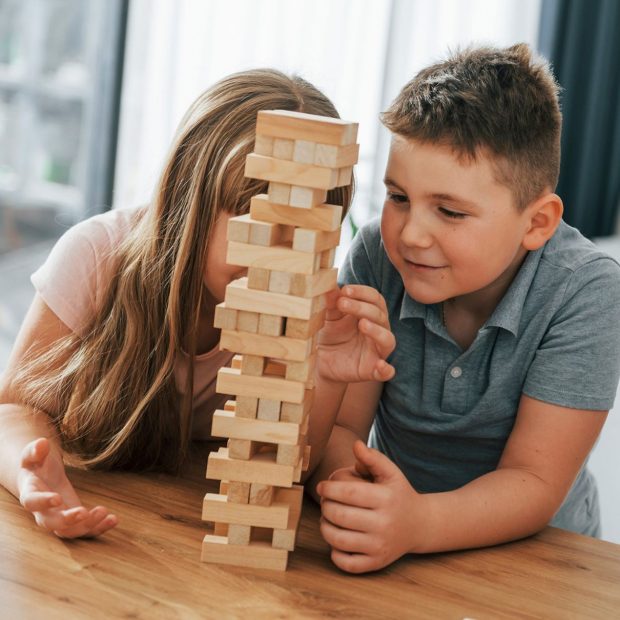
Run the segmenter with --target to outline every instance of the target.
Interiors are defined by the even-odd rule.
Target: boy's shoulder
[[[545,246],[542,253],[541,260],[552,266],[572,272],[576,272],[585,268],[589,271],[600,269],[620,270],[620,265],[616,260],[585,237],[575,228],[561,221],[555,233]]]

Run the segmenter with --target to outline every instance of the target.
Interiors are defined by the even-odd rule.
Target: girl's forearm
[[[56,432],[49,418],[45,413],[15,404],[0,404],[0,484],[17,497],[19,496],[18,483],[18,474],[20,467],[22,451],[27,444],[41,437],[49,438],[53,448],[61,454]]]
[[[308,443],[311,447],[310,460],[310,465],[305,477],[311,474],[321,459],[327,445],[347,388],[347,384],[342,382],[334,382],[323,379],[317,374],[315,381],[315,397],[310,414],[308,433],[307,437]]]
[[[429,553],[494,545],[522,538],[534,534],[547,525],[559,507],[563,498],[541,478],[527,471],[512,469],[499,469],[483,476],[454,491],[423,495],[426,505],[424,536],[416,535],[411,551],[415,553]]]

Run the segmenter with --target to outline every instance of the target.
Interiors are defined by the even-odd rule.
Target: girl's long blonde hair
[[[238,215],[248,211],[251,196],[266,191],[266,183],[244,177],[245,157],[253,148],[257,111],[265,109],[287,109],[334,117],[339,116],[333,105],[318,89],[297,76],[290,77],[276,70],[260,69],[233,74],[217,83],[198,98],[183,118],[151,204],[140,216],[116,255],[116,269],[100,307],[84,337],[73,335],[60,341],[43,355],[26,361],[13,381],[22,402],[47,412],[56,424],[65,448],[91,468],[153,469],[176,470],[184,460],[190,440],[195,346],[200,317],[208,239],[221,211]],[[179,394],[173,372],[176,357],[183,351],[190,357],[187,380]],[[353,187],[332,190],[327,199],[348,209]]]

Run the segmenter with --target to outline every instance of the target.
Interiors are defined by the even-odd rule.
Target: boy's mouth
[[[445,267],[444,265],[438,266],[421,263],[415,262],[404,258],[406,265],[414,269],[421,270],[429,270],[429,271],[441,269]]]

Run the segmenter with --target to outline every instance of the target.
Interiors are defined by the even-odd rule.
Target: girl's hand
[[[387,381],[395,375],[395,368],[385,361],[395,347],[395,339],[390,329],[386,304],[384,299],[378,291],[371,287],[360,285],[346,285],[327,294],[327,307],[326,322],[319,335],[318,348],[318,362],[319,372],[323,378],[338,382]]]
[[[20,502],[26,510],[33,513],[37,524],[63,538],[94,537],[102,534],[117,524],[117,518],[100,505],[88,510],[82,505],[73,487],[67,477],[62,459],[59,454],[51,451],[49,439],[41,438],[29,443],[22,452],[20,469],[18,475],[18,485]]]
[[[332,548],[331,559],[340,569],[353,573],[359,573],[378,570],[388,565],[414,549],[415,541],[424,537],[424,522],[428,517],[425,511],[424,496],[416,492],[396,465],[382,453],[368,447],[361,441],[356,441],[353,448],[357,461],[356,465],[335,471],[328,481],[323,481],[316,487],[321,499],[322,516],[320,528],[322,536]]]

